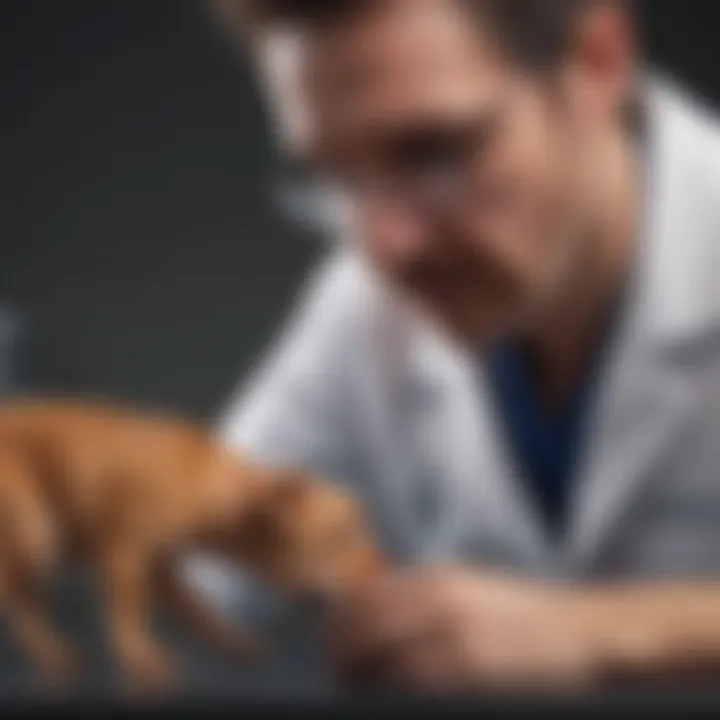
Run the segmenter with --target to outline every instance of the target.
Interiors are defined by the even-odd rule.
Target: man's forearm
[[[581,612],[599,650],[601,674],[611,680],[653,678],[662,676],[689,677],[720,673],[720,582],[694,585],[665,584],[605,587],[582,592],[580,599]]]

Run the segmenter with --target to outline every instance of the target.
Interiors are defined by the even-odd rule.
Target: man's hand
[[[458,570],[426,570],[396,575],[376,584],[338,610],[331,628],[331,647],[340,672],[350,681],[392,682],[423,690],[460,690],[478,688],[546,687],[550,684],[575,687],[584,685],[597,677],[602,659],[601,644],[595,641],[595,616],[580,593],[566,589]]]

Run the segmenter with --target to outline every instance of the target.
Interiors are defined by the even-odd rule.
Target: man
[[[319,172],[343,242],[313,280],[302,307],[273,355],[243,397],[231,404],[222,429],[228,441],[272,462],[311,466],[343,480],[366,501],[389,552],[423,569],[400,571],[338,611],[333,641],[340,668],[366,676],[429,689],[557,680],[566,683],[703,666],[717,660],[720,640],[720,587],[709,583],[720,571],[720,476],[716,450],[720,436],[720,301],[717,262],[720,221],[720,133],[702,108],[666,83],[639,73],[630,4],[621,0],[435,0],[230,2],[217,6],[240,24],[259,65],[287,148]]]

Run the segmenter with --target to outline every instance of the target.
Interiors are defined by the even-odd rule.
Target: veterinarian
[[[340,667],[424,688],[556,680],[568,684],[591,678],[697,667],[719,660],[720,631],[720,132],[701,101],[642,67],[632,9],[624,0],[387,0],[383,2],[230,2],[215,5],[229,25],[237,21],[260,74],[284,149],[312,167],[338,244],[314,273],[296,312],[259,372],[229,404],[222,431],[229,442],[273,463],[307,466],[342,480],[365,501],[386,547],[405,568],[338,611],[333,644]]]

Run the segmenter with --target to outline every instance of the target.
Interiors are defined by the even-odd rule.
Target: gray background
[[[205,415],[213,412],[272,331],[318,243],[283,224],[266,191],[274,166],[258,100],[244,69],[218,40],[195,3],[181,0],[18,0],[0,3],[0,296],[20,309],[29,325],[20,377],[25,386],[109,394],[148,401]]]
[[[278,166],[248,70],[218,41],[211,26],[192,0],[3,0],[0,11],[0,306],[18,312],[26,330],[20,345],[6,353],[0,336],[0,367],[15,369],[14,388],[92,393],[137,400],[210,418],[256,357],[287,308],[309,262],[321,251],[321,241],[284,223],[266,190]],[[713,98],[720,99],[720,80],[716,52],[717,4],[707,0],[652,0],[648,19],[650,55]],[[270,674],[238,676],[198,648],[188,651],[200,676],[221,677],[258,688],[262,677],[275,689],[278,676],[308,688],[310,676],[322,684],[323,676],[307,642],[290,638],[282,631],[288,651]],[[57,595],[58,618],[102,657],[101,622],[87,592],[77,590],[74,579]],[[7,651],[0,652],[0,674],[21,671],[16,658]]]

